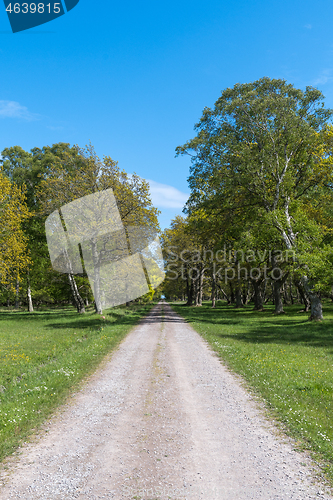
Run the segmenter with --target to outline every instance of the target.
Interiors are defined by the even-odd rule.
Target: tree
[[[37,195],[38,187],[47,168],[50,157],[49,151],[47,151],[47,160],[41,148],[33,148],[30,153],[25,151],[19,146],[14,146],[3,150],[1,154],[3,171],[9,180],[25,192],[26,202],[32,216],[23,222],[22,227],[26,240],[31,262],[29,268],[20,278],[21,284],[25,285],[29,312],[33,312],[33,301],[40,302],[58,302],[60,297],[67,297],[66,284],[63,279],[52,268],[46,241],[45,230],[45,216],[41,211]],[[66,145],[60,145],[52,150],[53,157],[63,154]]]
[[[26,205],[24,193],[0,171],[0,220],[1,224],[0,239],[0,281],[2,285],[9,285],[12,289],[18,287],[22,273],[26,271],[29,266],[31,261],[27,252],[27,240],[22,229],[22,225],[31,215]]]
[[[47,164],[38,193],[43,212],[48,215],[60,209],[65,205],[95,193],[100,195],[95,200],[100,199],[102,204],[103,193],[111,187],[115,197],[122,224],[125,228],[128,241],[133,237],[133,227],[145,228],[157,232],[159,228],[157,216],[159,211],[153,207],[150,197],[148,183],[135,174],[130,176],[124,171],[119,169],[118,164],[109,157],[104,157],[102,161],[96,154],[92,146],[81,149],[76,146],[71,148],[67,145],[60,144],[49,147],[43,149],[42,153]],[[99,269],[103,259],[103,255],[118,251],[114,238],[109,236],[104,242],[99,241],[95,237],[90,240],[94,273],[94,289],[96,312],[101,313],[102,309],[100,288]],[[101,217],[108,217],[101,210]],[[74,278],[73,273],[69,272],[69,277]],[[83,224],[80,230],[84,231]],[[136,271],[133,269],[126,272]]]
[[[198,133],[194,139],[177,148],[177,154],[189,154],[193,157],[189,183],[192,191],[187,207],[189,213],[201,206],[210,213],[221,213],[223,218],[232,213],[234,221],[257,218],[261,209],[267,213],[265,220],[281,237],[286,249],[298,251],[301,240],[305,241],[312,237],[308,229],[311,224],[302,202],[306,196],[310,196],[324,185],[332,184],[332,162],[330,129],[326,126],[333,111],[324,108],[322,92],[309,86],[303,91],[295,88],[284,80],[270,79],[266,77],[252,83],[236,85],[223,91],[214,108],[205,108],[201,120],[196,126]],[[322,315],[320,299],[313,279],[309,279],[308,274],[313,277],[310,258],[303,270],[303,283],[311,302],[311,319],[320,319]],[[325,147],[325,141],[330,143],[329,148]]]

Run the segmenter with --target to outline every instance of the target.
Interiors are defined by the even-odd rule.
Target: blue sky
[[[167,2],[124,2],[80,0],[79,4],[65,15],[45,25],[12,35],[4,6],[0,5],[0,105],[1,149],[18,144],[27,150],[61,141],[82,146],[91,141],[100,156],[108,155],[119,162],[120,167],[152,181],[153,199],[162,212],[160,219],[162,228],[168,226],[170,219],[179,213],[188,193],[189,157],[175,158],[175,148],[194,136],[193,128],[205,106],[213,106],[223,89],[236,83],[252,81],[265,76],[285,79],[300,89],[312,84],[324,92],[327,107],[333,107],[333,3],[329,1],[243,1],[239,2],[171,0]]]

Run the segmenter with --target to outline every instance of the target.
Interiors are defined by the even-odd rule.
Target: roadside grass
[[[131,303],[130,307],[118,307],[103,313],[105,318],[91,311],[79,316],[73,308],[49,309],[32,313],[0,310],[0,461],[13,452],[39,427],[79,384],[86,376],[93,372],[104,356],[116,347],[134,325],[147,314],[154,304],[140,305]]]
[[[268,305],[264,312],[256,312],[251,305],[238,310],[219,301],[217,309],[211,309],[211,303],[206,303],[201,307],[187,307],[178,303],[171,304],[174,310],[187,320],[218,354],[228,367],[243,377],[254,391],[263,398],[270,413],[280,423],[283,430],[296,440],[296,448],[310,451],[333,486],[333,303],[323,303],[324,322],[309,322],[307,313],[300,313],[300,305],[285,307],[286,314],[278,316],[273,314],[274,308]]]

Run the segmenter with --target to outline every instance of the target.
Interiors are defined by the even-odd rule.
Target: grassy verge
[[[251,306],[240,309],[220,304],[214,311],[208,303],[198,308],[189,308],[173,302],[172,307],[192,325],[196,331],[202,335],[230,368],[244,377],[252,389],[264,399],[269,410],[282,425],[284,431],[295,439],[299,449],[308,449],[319,463],[333,486],[333,304],[324,304],[324,321],[320,323],[308,322],[308,314],[299,313],[300,306],[285,307],[286,315],[274,316],[272,307],[268,306],[264,312],[253,311]]]
[[[134,325],[151,309],[152,305],[139,306],[134,304],[127,308],[115,308],[104,314],[105,319],[92,311],[80,316],[71,308],[49,310],[33,313],[0,311],[0,460],[12,453],[65,399],[84,377],[91,373],[105,355],[115,348]]]

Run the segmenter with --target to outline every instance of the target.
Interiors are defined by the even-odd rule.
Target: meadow
[[[57,309],[49,309],[31,313],[19,311],[0,310],[0,461],[12,453],[29,437],[80,384],[85,377],[94,371],[105,355],[114,349],[130,330],[151,308],[154,304],[142,305],[132,303],[129,307],[114,308],[102,316],[96,314],[91,310],[84,315],[79,315],[72,307]]]
[[[187,307],[179,303],[171,303],[175,311],[185,318],[208,343],[230,369],[243,377],[248,387],[263,400],[269,415],[274,418],[281,430],[293,438],[297,449],[308,450],[333,485],[333,305],[330,301],[323,304],[324,322],[308,322],[309,314],[300,312],[301,306],[284,306],[286,314],[277,316],[273,314],[273,306],[265,306],[265,311],[259,312],[253,310],[253,304],[237,309],[220,301],[216,309],[211,309],[211,303],[204,303],[202,307]]]

